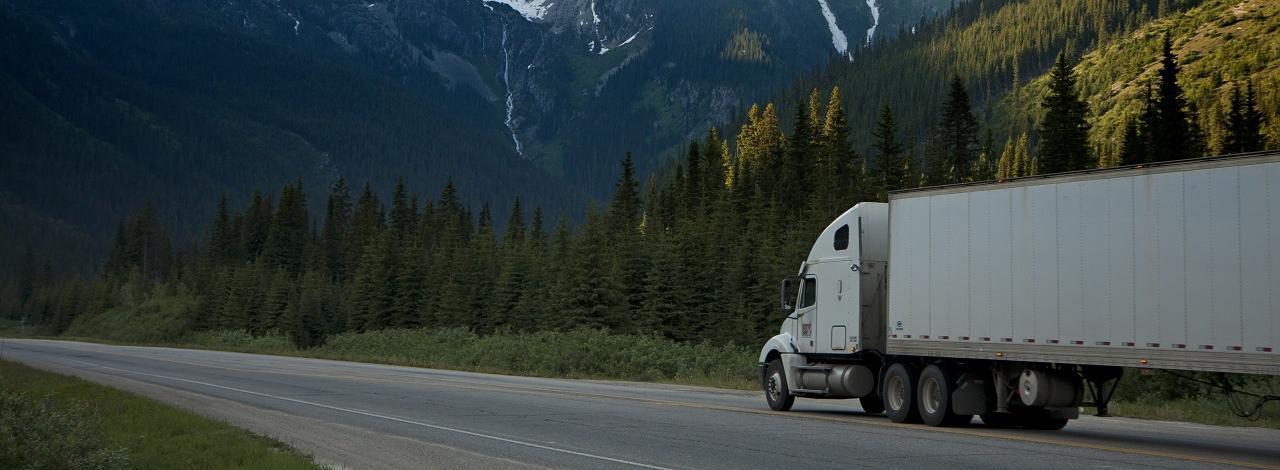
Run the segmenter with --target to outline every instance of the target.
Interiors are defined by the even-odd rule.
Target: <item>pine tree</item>
[[[531,244],[537,246],[545,243],[544,220],[543,212],[541,207],[536,207],[534,210],[531,223],[529,236]]]
[[[325,219],[321,234],[326,268],[331,280],[340,283],[344,282],[347,278],[347,255],[352,213],[350,191],[344,178],[339,178],[331,189],[326,208]]]
[[[1029,148],[1029,139],[1028,134],[1024,132],[1018,138],[1015,149],[1014,168],[1014,172],[1016,177],[1033,176],[1038,174],[1038,167],[1037,163],[1032,157]]]
[[[1072,66],[1065,53],[1060,53],[1050,74],[1049,81],[1049,93],[1044,99],[1041,105],[1045,112],[1045,116],[1040,125],[1040,134],[1039,171],[1046,173],[1055,173],[1086,169],[1093,160],[1089,155],[1088,136],[1090,126],[1087,121],[1088,106],[1080,99],[1076,86],[1076,78]]]
[[[232,222],[226,194],[221,194],[213,226],[210,233],[209,247],[210,261],[216,266],[222,266],[240,260],[237,249],[240,243],[239,235],[236,231]]]
[[[855,190],[861,191],[861,181],[857,181],[855,168],[860,166],[857,162],[859,158],[851,146],[850,131],[844,109],[839,87],[833,87],[827,105],[825,118],[821,124],[819,155],[820,159],[818,179],[819,186],[816,195],[819,199],[821,212],[817,217],[830,217],[849,203],[858,201],[858,195],[854,194]]]
[[[822,109],[821,96],[816,88],[810,92],[807,109],[809,116],[809,128],[814,130],[821,129],[823,125],[822,116]]]
[[[1146,121],[1148,140],[1152,147],[1151,161],[1171,161],[1199,156],[1195,150],[1196,146],[1192,136],[1198,131],[1192,128],[1196,126],[1188,109],[1188,104],[1183,92],[1177,81],[1180,68],[1174,55],[1171,37],[1166,33],[1163,44],[1155,96],[1152,105],[1154,109],[1154,120]]]
[[[366,183],[357,202],[351,225],[347,251],[346,271],[353,273],[359,270],[370,245],[379,238],[384,227],[384,222],[381,204],[369,185]]]
[[[465,263],[459,273],[464,276],[465,287],[468,293],[468,306],[470,314],[470,326],[480,333],[491,333],[497,325],[493,312],[488,309],[496,280],[494,274],[499,272],[500,266],[497,249],[496,238],[491,221],[491,211],[486,203],[482,208],[476,234],[469,242]]]
[[[274,211],[270,199],[264,198],[259,190],[255,190],[246,216],[245,227],[245,252],[250,260],[255,259],[260,255],[267,242]]]
[[[807,106],[802,104],[796,108],[794,124],[792,134],[787,142],[784,160],[780,173],[781,177],[779,182],[781,199],[785,206],[801,214],[805,213],[806,199],[807,192],[803,188],[811,186],[811,176],[814,172],[812,159],[814,155],[814,147],[815,137],[814,130],[810,126]]]
[[[290,309],[295,308],[294,293],[294,284],[288,271],[283,268],[277,268],[271,277],[270,286],[263,307],[261,316],[253,328],[255,334],[260,335],[279,330],[291,316]]]
[[[392,304],[388,321],[388,326],[396,328],[416,328],[424,325],[426,317],[426,309],[428,305],[426,251],[420,242],[411,241],[405,253],[404,260],[399,263],[399,268],[395,279]]]
[[[1014,174],[1014,165],[1015,156],[1014,143],[1012,137],[1009,137],[1004,146],[997,163],[996,180],[1003,180],[1015,177]]]
[[[1261,132],[1263,125],[1263,115],[1257,108],[1257,101],[1253,90],[1252,83],[1247,83],[1245,93],[1241,93],[1241,87],[1238,83],[1233,89],[1226,126],[1227,135],[1224,141],[1223,153],[1238,153],[1260,151],[1264,148]]]
[[[639,184],[636,179],[634,165],[631,153],[628,152],[622,162],[622,172],[617,181],[614,194],[610,203],[609,214],[609,238],[615,239],[625,233],[630,233],[634,231],[640,215]],[[691,145],[689,157],[691,161],[698,159],[697,147],[696,143]],[[689,190],[691,194],[699,190],[695,189]]]
[[[873,133],[874,140],[873,146],[881,176],[878,200],[887,201],[887,192],[909,186],[905,173],[907,163],[903,146],[898,140],[897,135],[896,122],[891,108],[887,105],[882,108],[877,126]]]
[[[558,320],[559,327],[567,329],[582,328],[608,328],[616,330],[625,327],[626,319],[621,286],[611,272],[610,253],[603,220],[595,210],[589,210],[587,223],[582,228],[572,249],[572,256],[565,259],[564,286],[560,303],[563,309],[563,317]]]
[[[309,228],[305,197],[301,182],[294,185],[286,185],[282,191],[279,205],[272,220],[266,245],[263,252],[266,259],[274,266],[283,268],[290,274],[295,276],[301,273],[303,267],[304,255],[309,235]]]
[[[951,81],[948,99],[945,103],[937,137],[938,153],[934,170],[940,174],[952,173],[952,179],[943,182],[949,183],[964,179],[966,175],[964,173],[971,165],[976,156],[978,129],[978,125],[971,108],[969,96],[963,81],[956,74]]]
[[[635,320],[635,329],[642,334],[661,334],[669,337],[678,334],[675,326],[678,321],[679,311],[683,291],[687,285],[682,281],[680,268],[684,264],[670,235],[661,233],[656,238],[652,248],[653,258],[644,283],[646,290],[641,308]]]
[[[508,220],[505,234],[503,238],[504,245],[510,250],[523,244],[526,230],[524,215],[519,196],[515,196]]]
[[[701,148],[703,159],[702,170],[704,178],[701,184],[704,192],[704,200],[712,203],[721,197],[725,184],[725,177],[728,170],[727,165],[728,161],[722,157],[727,150],[727,144],[720,141],[718,131],[714,126],[709,128],[706,138]]]
[[[411,207],[409,195],[403,178],[399,178],[396,186],[393,192],[392,203],[389,219],[389,228],[398,241],[402,241],[415,232],[416,219],[417,215],[415,210]]]
[[[315,271],[311,271],[304,275],[301,284],[297,307],[291,310],[289,319],[285,324],[286,334],[297,349],[309,349],[323,344],[325,335],[323,324],[331,314],[333,299],[330,294],[330,285],[323,275]]]
[[[682,208],[686,217],[695,218],[701,214],[702,206],[702,188],[701,184],[705,177],[702,171],[702,160],[700,146],[697,141],[693,141],[689,144],[686,162],[687,175],[683,182]]]

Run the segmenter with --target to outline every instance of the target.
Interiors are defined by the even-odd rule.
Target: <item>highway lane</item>
[[[978,420],[965,429],[893,424],[884,417],[863,415],[854,401],[798,400],[793,413],[771,413],[758,393],[667,385],[530,378],[322,360],[183,349],[128,347],[57,341],[6,339],[2,357],[142,393],[284,441],[328,465],[344,468],[502,468],[531,467],[576,468],[772,468],[795,467],[921,468],[1077,468],[1081,467],[1188,468],[1235,465],[1280,468],[1280,431],[1089,417],[1070,423],[1064,432],[984,429]]]

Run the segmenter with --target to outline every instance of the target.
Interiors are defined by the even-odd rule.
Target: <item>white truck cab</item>
[[[885,345],[886,260],[888,253],[888,205],[881,203],[861,203],[850,209],[833,221],[818,238],[798,273],[783,280],[781,290],[781,303],[786,316],[778,335],[767,341],[760,354],[759,367],[763,386],[780,392],[783,380],[790,395],[820,398],[859,398],[874,394],[876,369]],[[768,365],[779,360],[786,370],[768,376]],[[810,363],[823,360],[838,361],[848,364],[816,365]],[[786,408],[780,400],[770,406]]]

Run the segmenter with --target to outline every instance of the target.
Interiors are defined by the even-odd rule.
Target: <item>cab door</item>
[[[796,340],[796,347],[800,353],[812,353],[816,352],[815,340],[818,316],[817,302],[818,288],[817,277],[809,275],[804,277],[799,290],[795,313],[796,331],[792,333]]]

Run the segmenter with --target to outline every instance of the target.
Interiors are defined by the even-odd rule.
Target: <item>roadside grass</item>
[[[1244,426],[1280,429],[1280,407],[1273,403],[1266,405],[1254,420],[1236,417],[1223,399],[1201,398],[1199,399],[1183,399],[1160,401],[1116,401],[1112,403],[1110,413],[1115,416],[1166,421],[1178,421],[1214,425],[1243,427]]]
[[[0,415],[0,444],[8,445],[5,439],[19,435],[15,450],[38,452],[39,462],[0,462],[14,464],[6,468],[169,468],[228,469],[246,468],[307,469],[320,468],[308,458],[280,443],[211,419],[180,410],[157,401],[76,378],[38,370],[16,363],[0,360],[0,397],[13,397],[0,412],[27,417],[12,428],[2,421],[7,415]],[[80,455],[63,452],[70,443],[84,455],[100,455],[99,460],[80,463],[57,459],[61,455]],[[8,454],[0,450],[0,457]]]

